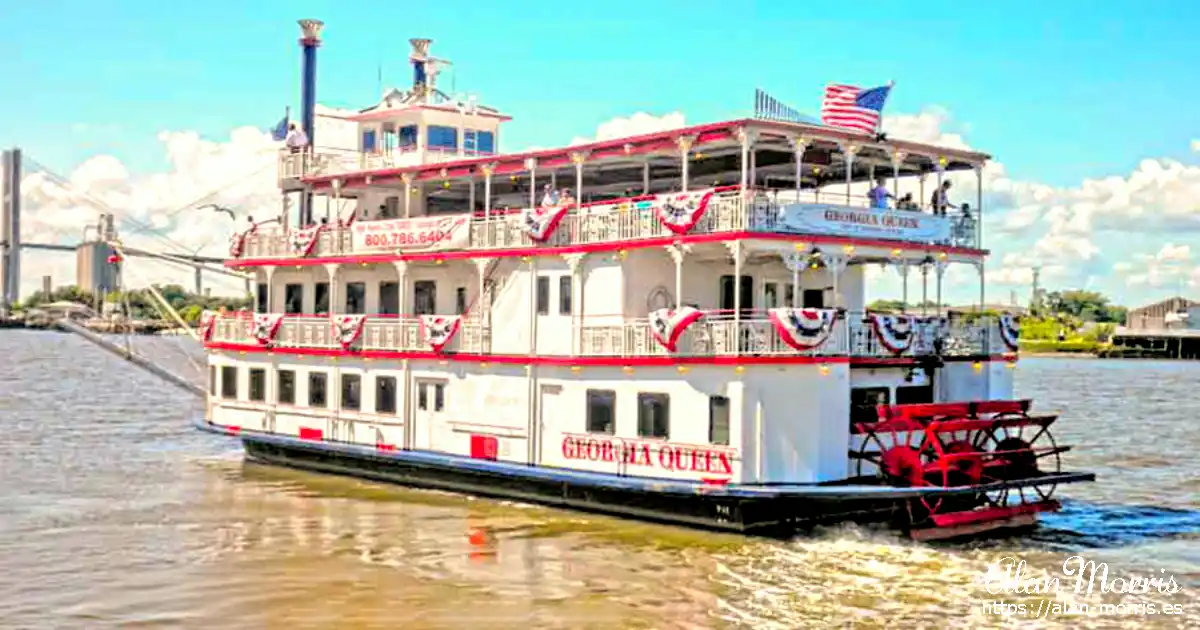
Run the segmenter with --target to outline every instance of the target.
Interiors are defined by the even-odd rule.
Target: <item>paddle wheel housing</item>
[[[994,521],[1028,518],[1039,512],[1058,510],[1060,504],[1052,498],[1062,473],[1061,456],[1069,447],[1057,445],[1050,430],[1058,415],[1030,415],[1030,400],[984,401],[877,406],[878,418],[873,422],[857,422],[851,433],[859,437],[858,448],[850,452],[858,478],[875,477],[879,482],[898,487],[930,488],[929,494],[906,501],[904,512],[909,530],[948,529],[974,526]]]

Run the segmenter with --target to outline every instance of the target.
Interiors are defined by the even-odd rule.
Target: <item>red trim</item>
[[[713,242],[728,242],[742,240],[768,240],[822,244],[836,244],[886,248],[974,256],[987,256],[990,252],[986,250],[960,247],[916,244],[904,241],[869,239],[857,239],[837,236],[785,234],[779,233],[741,231],[717,233],[693,234],[626,241],[618,241],[551,247],[462,250],[400,254],[376,254],[322,257],[225,260],[225,266],[232,268],[278,266],[283,267],[317,265],[336,263],[387,263],[399,261],[414,261],[541,256],[554,256],[576,253],[598,253],[622,250],[659,248],[677,243],[687,244]]]
[[[670,356],[624,357],[590,356],[571,357],[561,356],[535,356],[465,353],[442,354],[432,352],[368,351],[344,350],[325,348],[263,348],[255,346],[217,342],[205,344],[206,349],[242,352],[269,352],[286,355],[362,358],[382,360],[427,360],[568,367],[604,366],[613,367],[647,367],[685,365],[720,365],[843,364],[851,362],[848,357],[793,356],[789,355],[761,356],[678,357]]]
[[[783,133],[806,133],[829,142],[848,140],[871,142],[872,138],[866,135],[820,125],[744,119],[737,119],[602,141],[580,145],[432,164],[374,170],[345,174],[306,177],[302,180],[311,184],[329,183],[336,179],[341,180],[343,189],[352,187],[369,176],[373,181],[406,173],[422,173],[477,166],[493,162],[497,164],[495,174],[526,170],[523,162],[528,158],[546,159],[545,163],[569,157],[571,152],[589,152],[594,160],[608,155],[613,150],[612,156],[642,154],[673,146],[680,136],[696,135],[693,147],[726,140],[739,128],[753,128],[773,130]],[[912,153],[944,156],[970,162],[982,162],[991,158],[987,154],[909,142],[890,140],[882,144]]]
[[[309,427],[300,427],[298,433],[298,438],[304,440],[314,440],[318,441],[323,440],[323,430]]]
[[[1042,502],[1000,507],[992,507],[986,509],[933,515],[932,519],[937,527],[956,527],[973,524],[1010,519],[1019,516],[1061,510],[1061,505],[1058,501],[1051,499]]]

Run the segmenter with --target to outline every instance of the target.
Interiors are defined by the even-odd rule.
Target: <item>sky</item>
[[[735,12],[728,2],[480,3],[452,1],[360,4],[321,2],[94,3],[50,1],[0,4],[0,82],[9,98],[0,99],[0,146],[19,146],[40,165],[71,179],[73,186],[203,251],[221,252],[229,232],[216,218],[174,212],[223,182],[239,182],[219,198],[248,205],[271,203],[272,169],[248,178],[268,160],[272,145],[260,133],[279,119],[288,105],[298,112],[300,59],[296,18],[315,17],[327,22],[319,58],[318,102],[334,108],[360,108],[376,102],[383,86],[409,84],[408,37],[432,37],[434,55],[456,62],[442,77],[442,87],[472,94],[514,116],[503,134],[504,151],[565,144],[577,137],[620,131],[636,113],[696,124],[747,115],[757,86],[806,113],[815,114],[825,82],[872,86],[895,80],[884,123],[893,137],[966,146],[990,153],[985,202],[989,292],[994,297],[1026,299],[1031,266],[1040,265],[1045,286],[1103,290],[1124,304],[1139,304],[1182,292],[1195,296],[1200,278],[1200,112],[1199,52],[1192,41],[1200,20],[1200,4],[1185,1],[948,3],[850,3],[740,2]],[[67,243],[96,209],[32,182],[25,223],[48,238]],[[70,256],[28,253],[25,276],[74,276]],[[952,276],[950,299],[977,295],[975,271]]]

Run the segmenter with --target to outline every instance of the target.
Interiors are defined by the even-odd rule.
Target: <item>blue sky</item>
[[[487,3],[452,0],[373,3],[205,0],[197,3],[47,1],[39,3],[5,2],[0,8],[0,81],[8,97],[0,100],[0,145],[20,145],[35,159],[62,173],[96,152],[113,153],[133,171],[154,170],[165,163],[157,134],[163,130],[194,130],[213,138],[225,138],[232,127],[249,124],[267,127],[298,102],[299,59],[297,17],[317,17],[328,23],[320,58],[318,101],[330,106],[362,107],[378,97],[377,69],[382,63],[386,84],[408,85],[408,37],[433,37],[435,54],[458,64],[442,78],[515,116],[504,138],[505,150],[565,143],[617,115],[681,111],[694,123],[748,114],[756,86],[808,113],[817,110],[823,84],[832,81],[869,85],[897,81],[885,113],[915,113],[935,104],[951,112],[949,131],[962,133],[971,145],[997,156],[1013,179],[1076,187],[1084,177],[1125,176],[1147,157],[1195,161],[1187,143],[1200,135],[1200,82],[1194,81],[1200,61],[1195,42],[1200,3],[1183,1],[1103,2],[860,2],[856,3],[718,2]]]

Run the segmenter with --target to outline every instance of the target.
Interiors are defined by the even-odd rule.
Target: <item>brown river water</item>
[[[188,422],[203,412],[199,401],[73,336],[46,332],[0,331],[0,628],[448,628],[901,628],[1200,628],[1200,363],[1029,358],[1021,362],[1016,389],[1039,409],[1063,412],[1054,434],[1059,442],[1080,445],[1067,456],[1067,468],[1095,471],[1099,482],[1058,489],[1066,508],[1025,537],[964,544],[915,544],[883,529],[837,526],[784,542],[721,535],[244,464],[238,443],[198,432]],[[1063,575],[1063,563],[1073,555],[1108,565],[1111,584],[1131,576],[1173,578],[1166,588],[1133,594],[1075,591],[1075,578]],[[185,338],[137,339],[137,348],[199,379],[197,347]],[[1027,562],[1018,582],[1058,577],[1058,593],[1011,592],[1017,583],[987,577],[1008,558]],[[998,615],[998,603],[1027,606],[1025,614]],[[1091,610],[1084,616],[1046,608],[1046,602]]]

